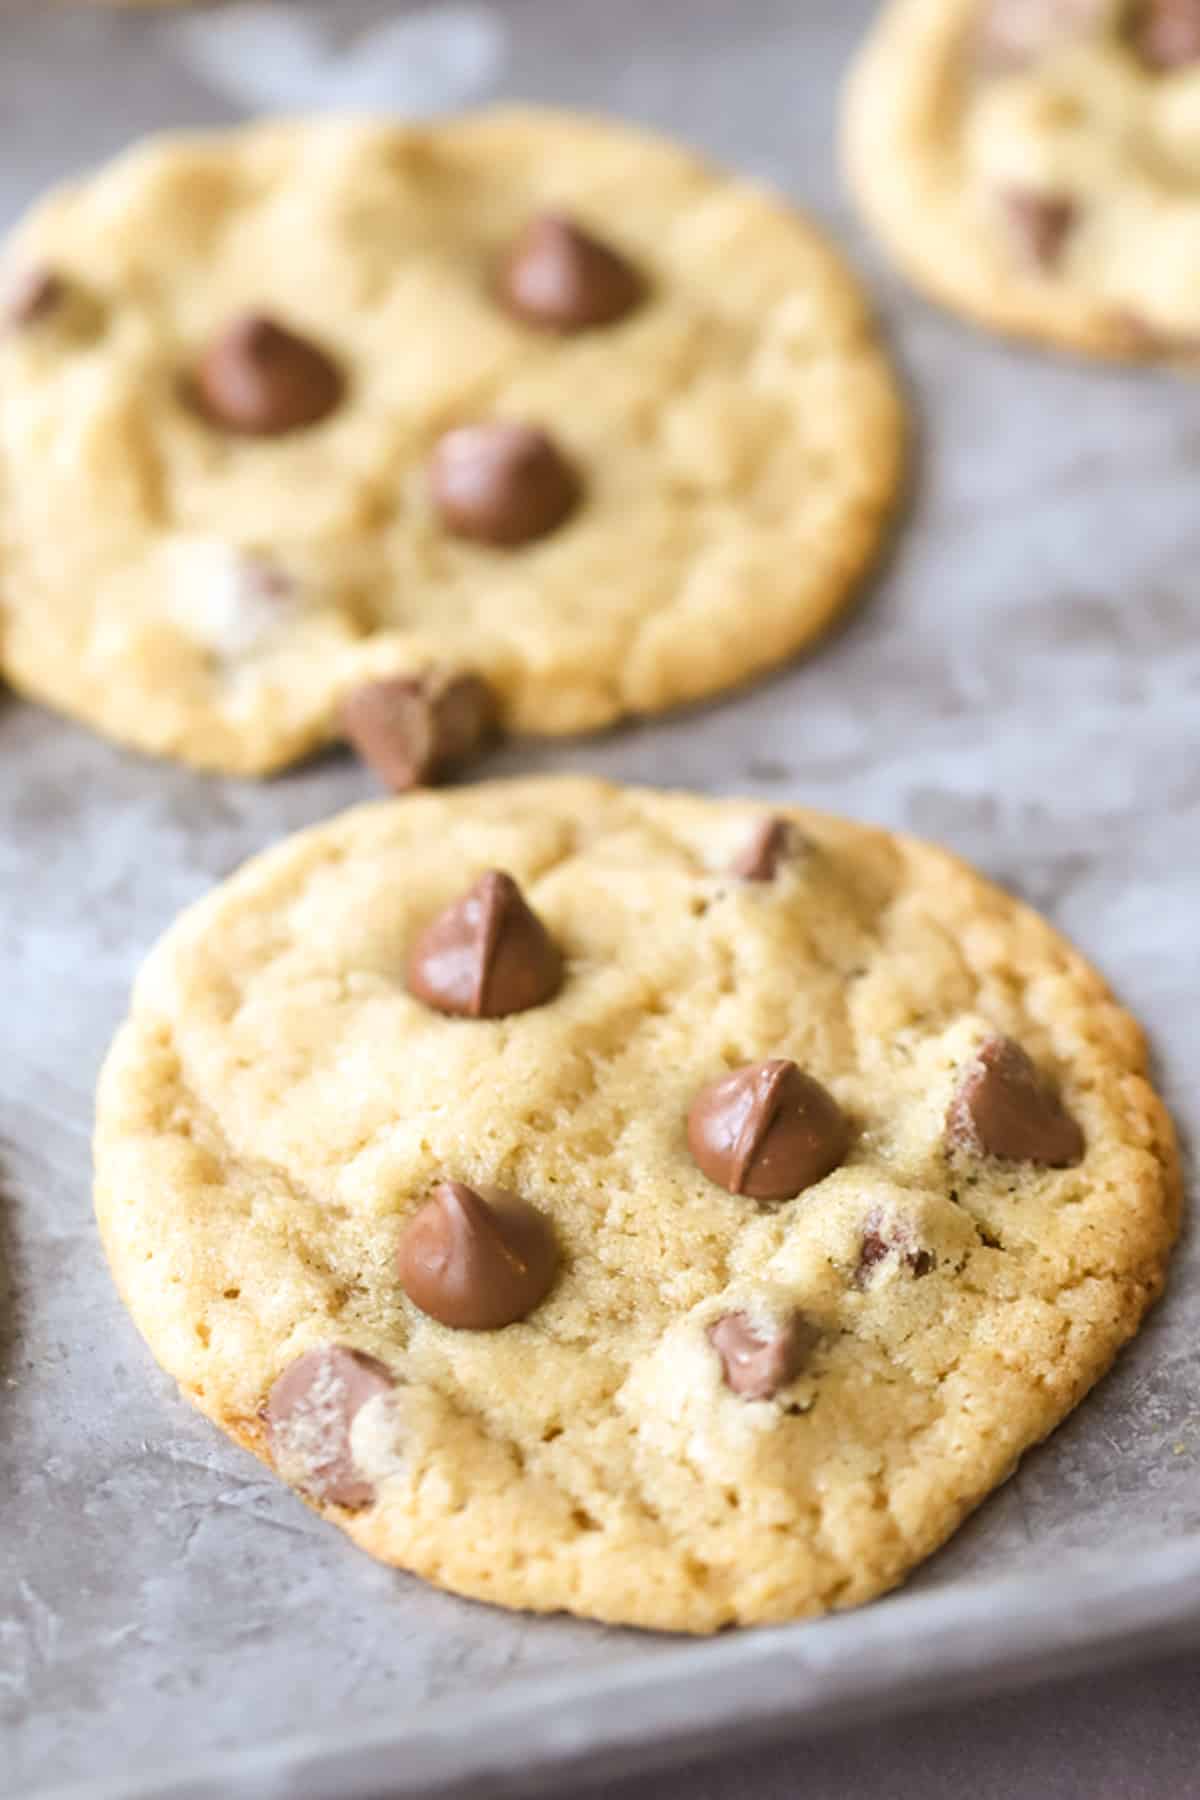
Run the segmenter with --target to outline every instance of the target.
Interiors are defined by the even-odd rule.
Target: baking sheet
[[[190,1410],[154,1366],[112,1292],[90,1220],[88,1136],[94,1076],[142,952],[179,909],[261,846],[373,792],[369,776],[336,756],[269,786],[214,780],[127,756],[39,710],[12,701],[0,707],[0,1242],[11,1306],[0,1340],[0,1793],[199,1799],[557,1792],[562,1782],[866,1716],[1200,1639],[1200,1258],[1185,1244],[1167,1301],[1108,1383],[901,1595],[845,1619],[694,1644],[488,1610],[372,1565]],[[411,9],[358,0],[127,13],[0,0],[0,213],[6,221],[43,185],[153,127],[235,119],[255,109],[361,106],[429,110],[505,95],[608,108],[671,129],[793,193],[849,244],[874,282],[919,408],[921,436],[911,513],[888,567],[847,627],[814,658],[739,700],[586,742],[505,750],[495,773],[565,767],[623,778],[803,801],[940,838],[1040,907],[1092,954],[1152,1029],[1167,1095],[1185,1128],[1200,1115],[1195,1087],[1200,781],[1193,730],[1200,693],[1196,387],[1180,381],[1058,363],[981,340],[905,295],[858,236],[833,171],[834,84],[872,9],[866,0],[533,0]]]

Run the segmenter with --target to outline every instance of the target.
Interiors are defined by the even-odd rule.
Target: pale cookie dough
[[[4,558],[2,660],[14,685],[137,747],[214,768],[261,774],[337,735],[339,705],[360,682],[447,666],[483,675],[497,690],[503,724],[520,732],[571,733],[729,688],[806,646],[845,604],[876,548],[901,475],[902,416],[893,380],[858,288],[822,237],[779,200],[629,127],[554,112],[501,111],[418,129],[366,122],[290,122],[151,142],[37,207],[5,253],[11,282],[51,270],[64,288],[0,346],[0,554]],[[509,548],[452,535],[430,500],[429,457],[450,428],[498,419],[548,431],[580,482],[575,508],[537,541]],[[263,313],[323,349],[344,376],[344,394],[315,424],[275,437],[242,436],[206,421],[195,402],[202,353],[246,312]],[[632,262],[647,291],[627,316],[572,333],[534,327],[510,315],[495,296],[504,256],[530,220],[548,209],[564,210]],[[229,388],[229,367],[206,365]]]
[[[845,99],[844,146],[850,180],[867,218],[906,274],[929,294],[989,327],[1075,350],[1116,357],[1200,356],[1200,7],[1195,0],[889,0],[852,74]]]
[[[311,1494],[370,1553],[459,1592],[508,1605],[695,1632],[855,1605],[889,1587],[936,1547],[1101,1375],[1160,1290],[1181,1203],[1172,1125],[1147,1081],[1144,1037],[1095,972],[1039,918],[938,848],[832,818],[795,812],[773,874],[738,875],[763,818],[753,805],[547,778],[395,800],[351,812],[269,851],[188,913],[150,956],[101,1078],[96,1143],[97,1213],[117,1283],[155,1355],[206,1414]],[[761,1201],[701,1173],[688,1144],[714,1152],[713,1080],[759,1059],[792,1059],[845,1127],[796,1199]],[[411,1223],[445,1182],[507,1190],[532,1251],[496,1286],[446,1294]],[[509,870],[534,912],[516,914],[535,984],[491,994],[499,1018],[451,991],[443,910],[489,869]],[[305,1415],[269,1442],[266,1401],[285,1419],[301,1356],[328,1344],[357,1355],[323,1367]],[[1018,1086],[980,1103],[998,1035],[1016,1039],[1037,1067],[1036,1104]],[[348,1439],[339,1435],[349,1370],[362,1403]],[[1052,1162],[999,1160],[976,1133]],[[511,903],[514,884],[492,876],[474,890]],[[485,1305],[520,1321],[483,1330]],[[740,1361],[735,1392],[718,1347]]]

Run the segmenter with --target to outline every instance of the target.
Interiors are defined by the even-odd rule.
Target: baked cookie
[[[891,375],[857,288],[823,238],[776,199],[634,129],[556,113],[503,111],[417,129],[368,122],[289,122],[152,142],[39,205],[8,247],[8,326],[0,353],[0,546],[5,564],[3,660],[15,685],[141,748],[227,771],[269,772],[345,731],[395,782],[400,764],[417,780],[465,751],[441,744],[437,712],[446,683],[485,683],[493,714],[516,731],[571,733],[729,688],[808,644],[844,604],[876,547],[901,471],[901,413]],[[371,687],[368,727],[350,701]]]
[[[930,294],[989,326],[1071,349],[1118,357],[1200,355],[1200,4],[1195,0],[890,0],[852,75],[846,96],[845,147],[851,181],[867,217],[908,275]]]
[[[1172,1125],[1146,1080],[1143,1035],[1096,975],[1042,920],[939,849],[836,819],[569,779],[543,779],[410,797],[352,811],[263,855],[183,918],[151,956],[101,1078],[96,1146],[97,1212],[117,1283],[154,1353],[198,1405],[373,1554],[460,1592],[515,1606],[695,1632],[849,1606],[887,1589],[933,1549],[1098,1379],[1160,1289],[1180,1203]]]

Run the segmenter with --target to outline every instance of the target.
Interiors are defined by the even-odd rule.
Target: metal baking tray
[[[458,1600],[370,1563],[194,1413],[156,1369],[115,1297],[91,1222],[88,1137],[94,1076],[143,951],[179,909],[262,845],[372,792],[370,777],[337,756],[265,786],[203,777],[127,755],[34,707],[0,703],[0,1254],[12,1300],[0,1358],[0,1793],[102,1800],[249,1800],[553,1792],[620,1772],[1071,1671],[1200,1638],[1200,1257],[1185,1243],[1164,1305],[1103,1387],[899,1596],[828,1622],[691,1643],[503,1612]],[[849,246],[876,287],[920,420],[911,504],[888,565],[848,624],[810,660],[730,702],[585,742],[507,749],[494,772],[558,768],[812,803],[942,839],[1039,906],[1093,955],[1153,1031],[1165,1090],[1184,1128],[1200,1120],[1195,945],[1200,887],[1200,785],[1192,730],[1200,697],[1196,389],[1182,379],[1085,367],[988,342],[905,294],[860,237],[838,185],[833,147],[837,80],[872,11],[866,0],[541,0],[399,8],[368,0],[150,10],[0,2],[0,215],[7,221],[45,184],[155,127],[232,120],[253,110],[358,107],[430,111],[506,95],[606,108],[677,132],[797,197]]]

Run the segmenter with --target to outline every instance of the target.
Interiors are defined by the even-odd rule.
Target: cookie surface
[[[1039,918],[937,848],[819,815],[784,814],[769,857],[755,806],[559,779],[495,785],[360,808],[269,851],[186,915],[150,956],[100,1082],[96,1145],[97,1211],[116,1281],[155,1355],[218,1425],[269,1461],[369,1552],[455,1590],[505,1604],[687,1631],[798,1616],[868,1600],[933,1550],[1099,1377],[1159,1290],[1179,1211],[1179,1175],[1171,1125],[1146,1079],[1143,1035],[1093,971]],[[485,945],[489,1002],[451,979],[470,945]]]
[[[900,476],[901,416],[893,381],[856,286],[822,238],[779,202],[634,129],[556,113],[500,112],[414,129],[367,123],[293,122],[149,143],[34,210],[5,253],[11,283],[36,293],[0,343],[0,536],[5,564],[3,660],[14,684],[140,748],[231,771],[268,772],[337,735],[341,704],[364,682],[450,667],[486,678],[508,728],[545,734],[582,730],[726,689],[798,651],[842,608],[876,546]],[[454,429],[499,423],[533,427],[532,442],[486,441]],[[561,222],[557,241],[522,238],[548,212]],[[562,215],[598,243],[562,240]],[[499,295],[502,281],[528,310],[520,317]],[[517,275],[505,262],[519,242],[527,255]]]
[[[845,97],[844,142],[850,180],[867,217],[906,274],[933,297],[988,326],[1066,348],[1112,357],[1196,357],[1200,348],[1200,8],[1190,0],[889,0],[852,74]]]

